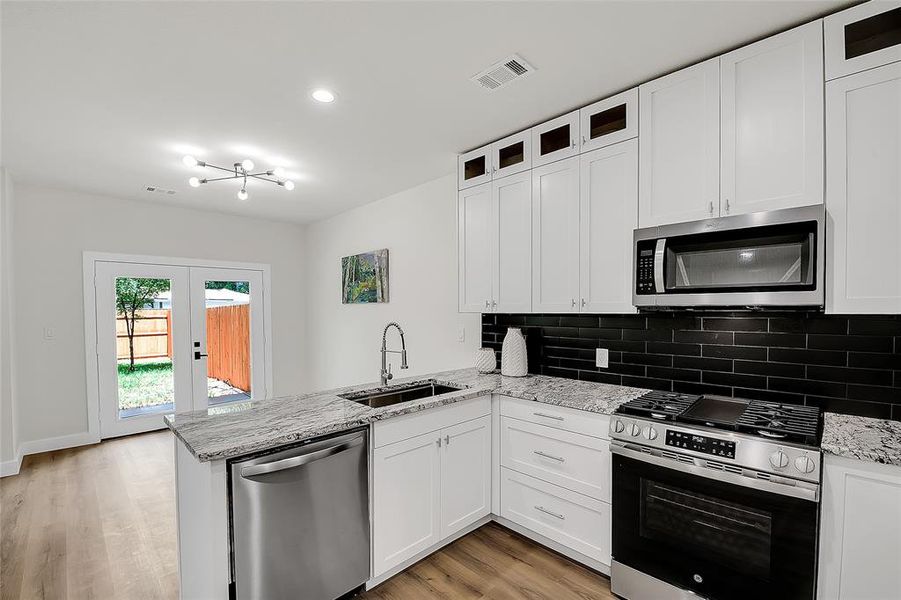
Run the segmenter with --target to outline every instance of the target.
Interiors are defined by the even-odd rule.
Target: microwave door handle
[[[665,292],[665,285],[663,269],[664,265],[664,261],[666,238],[656,240],[656,245],[654,259],[654,272],[655,292],[659,294]]]

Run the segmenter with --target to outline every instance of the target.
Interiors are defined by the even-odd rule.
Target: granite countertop
[[[825,453],[877,463],[901,466],[901,422],[834,413],[824,413],[824,426],[821,447]]]
[[[303,440],[349,429],[385,419],[457,402],[491,393],[602,414],[610,414],[620,405],[645,393],[645,389],[536,375],[519,378],[503,377],[499,374],[480,374],[474,369],[462,369],[397,380],[390,388],[401,383],[432,379],[465,389],[436,396],[380,408],[373,408],[342,398],[337,395],[373,389],[376,384],[367,384],[308,394],[236,403],[201,411],[174,414],[165,417],[166,424],[200,462],[221,460],[269,449]]]

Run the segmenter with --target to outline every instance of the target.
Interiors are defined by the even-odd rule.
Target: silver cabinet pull
[[[486,309],[490,308],[490,301],[486,299],[485,303],[485,307]]]
[[[583,145],[587,144],[587,140],[586,136],[583,135],[582,138],[582,143]]]
[[[436,441],[438,447],[440,448],[442,444],[442,441],[440,435],[439,437]]]
[[[584,298],[582,298],[581,301],[581,307],[584,308],[586,306],[586,302]]]
[[[576,301],[575,299],[571,299],[571,306],[574,308],[576,305]]]
[[[563,463],[565,462],[565,458],[556,456],[537,450],[533,451],[533,453],[539,456],[553,460]]]
[[[712,215],[714,214],[714,203],[711,201],[709,204],[709,214]]]
[[[449,445],[450,439],[449,435],[446,435],[444,439],[445,441],[445,446]]]
[[[497,304],[496,300],[492,300],[491,303],[492,309],[496,308]]]
[[[535,416],[547,418],[560,421],[564,421],[564,417],[549,414],[538,412],[533,412],[534,417]]]
[[[565,520],[565,516],[561,514],[551,511],[537,504],[534,508],[539,511],[543,513],[547,514],[561,520]]]
[[[571,142],[571,149],[575,149],[576,143],[575,139],[572,139]]]
[[[726,198],[725,201],[725,210],[726,214],[729,214],[730,210],[730,203],[728,198]]]

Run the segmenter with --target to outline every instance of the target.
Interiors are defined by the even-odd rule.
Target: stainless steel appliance
[[[230,462],[233,570],[235,597],[239,600],[332,600],[360,586],[370,577],[370,538],[368,492],[367,430],[359,430],[334,437],[314,440],[292,448]]]
[[[613,478],[612,559],[611,576],[613,592],[629,600],[685,600],[690,599],[735,600],[767,598],[771,600],[813,600],[815,591],[821,460],[818,444],[821,426],[818,408],[712,396],[695,396],[663,392],[651,392],[618,408],[610,423]]]
[[[634,230],[633,250],[633,304],[639,308],[796,306],[821,307],[824,303],[824,244],[825,210],[823,205],[731,216]]]

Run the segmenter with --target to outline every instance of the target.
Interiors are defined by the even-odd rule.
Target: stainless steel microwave
[[[824,303],[824,247],[825,209],[823,205],[777,210],[634,230],[633,257],[633,304],[639,308],[730,307],[822,307]]]

